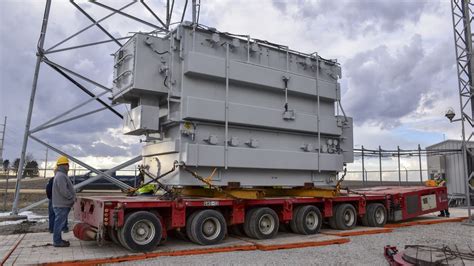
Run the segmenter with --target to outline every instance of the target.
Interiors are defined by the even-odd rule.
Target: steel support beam
[[[128,189],[132,188],[128,185],[99,170],[96,169],[89,165],[74,157],[43,141],[31,135],[30,134],[30,138],[45,146],[59,154],[60,154],[67,157],[72,161],[85,168],[99,175],[101,175],[102,174],[104,178],[120,187],[120,188],[124,189]]]
[[[80,74],[77,73],[67,68],[56,63],[51,61],[45,57],[43,57],[43,62],[51,66],[54,66],[69,73],[82,79],[105,90],[111,93],[112,89],[105,86]]]
[[[56,71],[72,83],[77,87],[97,101],[116,115],[121,119],[123,119],[123,116],[109,105],[102,100],[82,85],[70,76],[68,75],[63,71],[57,67],[48,63],[46,64]]]
[[[168,31],[167,29],[148,22],[144,20],[140,19],[136,17],[123,12],[119,10],[113,8],[109,6],[103,4],[96,1],[90,1],[93,3],[105,9],[107,9],[113,11],[126,17],[141,23],[143,24],[159,30],[167,32]],[[136,1],[137,0],[133,1],[136,2]]]
[[[67,115],[76,110],[93,101],[97,98],[107,93],[105,91],[101,93],[92,98],[80,103],[68,110],[52,118],[46,122],[36,127],[28,132],[31,134],[44,129],[48,127],[53,122]]]
[[[52,127],[68,122],[84,117],[98,112],[102,111],[106,109],[106,107],[102,107],[97,109],[96,109],[82,114],[71,117],[67,119],[62,120],[55,123],[47,124],[30,131],[30,134]],[[117,103],[116,105],[112,105],[114,106],[118,105]]]
[[[105,174],[109,175],[116,171],[120,170],[135,163],[140,161],[142,158],[142,156],[138,156],[125,162],[106,171],[94,177],[88,179],[82,182],[75,185],[73,186],[76,190],[104,177],[104,173]],[[46,199],[41,200],[19,210],[20,213],[34,208],[43,204],[47,202],[48,201],[47,197]]]
[[[96,25],[96,23],[93,23],[83,28],[77,32],[73,34],[56,44],[52,46],[44,52],[46,53],[50,52],[55,48],[66,42],[84,32]],[[114,15],[118,13],[117,12],[113,12],[108,15],[96,21],[98,23],[104,21]],[[134,1],[118,9],[118,11],[121,11],[137,2],[134,0]]]
[[[140,1],[144,7],[148,10],[163,27],[168,29],[169,31],[169,28],[156,14],[145,2],[144,0],[140,0]]]
[[[45,54],[50,54],[60,52],[77,49],[92,46],[106,43],[113,42],[113,40],[103,40],[105,41],[100,41],[73,46],[64,48],[47,51],[45,51]],[[131,38],[131,36],[128,36],[124,37],[116,38],[116,40],[126,40]]]
[[[70,3],[92,22],[102,31],[118,45],[122,48],[122,44],[113,36],[103,27],[101,26],[99,22],[98,22],[78,5],[73,1],[75,0],[70,0]]]
[[[44,42],[46,34],[49,16],[51,5],[51,0],[46,0],[45,8],[41,30],[37,48],[38,48],[37,57],[33,79],[26,122],[21,153],[20,158],[17,174],[17,179],[14,199],[12,209],[12,214],[17,216],[18,212],[18,206],[19,194],[21,187],[21,181],[23,174],[23,168],[25,164],[25,158],[28,140],[31,122],[32,115],[38,80],[40,70],[41,62],[44,56],[43,51]]]

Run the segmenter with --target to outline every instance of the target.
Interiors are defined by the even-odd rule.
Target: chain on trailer
[[[347,173],[347,167],[348,166],[344,165],[343,173],[342,177],[337,181],[339,182],[337,182],[335,187],[336,193],[339,193],[341,189],[341,185],[344,180],[345,177]]]
[[[163,191],[166,193],[162,195],[162,198],[166,198],[168,199],[173,198],[177,198],[178,196],[173,190],[166,185],[160,182],[159,179],[160,179],[176,170],[179,164],[178,161],[174,161],[172,169],[165,173],[158,176],[153,175],[155,174],[150,173],[148,169],[149,167],[145,165],[139,166],[139,170],[141,175],[143,176],[147,176],[152,179],[151,180],[141,185],[140,187],[134,188],[128,191],[127,194],[131,196],[131,195],[135,195],[139,188],[145,186],[154,182],[158,185],[158,189]]]
[[[352,194],[350,193],[358,195],[363,196],[364,200],[367,200],[366,195],[366,194],[354,191],[349,188],[350,187],[343,188],[341,184],[342,184],[347,173],[347,167],[345,166],[343,170],[343,174],[341,178],[340,178],[336,184],[335,188],[337,193],[339,194],[340,190],[343,189],[347,191],[347,193]]]
[[[151,180],[137,188],[132,189],[127,192],[130,196],[134,195],[139,188],[154,182],[158,185],[158,189],[162,190],[166,193],[160,198],[173,199],[180,197],[179,192],[180,191],[176,191],[158,180],[171,173],[180,167],[184,170],[189,173],[195,178],[203,183],[211,189],[223,194],[228,197],[235,199],[241,199],[233,195],[225,191],[225,190],[218,186],[213,185],[210,181],[217,171],[216,167],[208,177],[204,177],[198,174],[198,173],[187,168],[186,164],[183,162],[179,163],[178,161],[175,161],[171,170],[161,175],[157,176],[149,172],[147,165],[139,166],[139,170],[141,175],[150,177]]]
[[[203,177],[198,174],[198,173],[187,168],[186,164],[183,161],[181,164],[182,169],[189,173],[195,178],[207,185],[210,189],[214,190],[227,196],[234,199],[240,199],[240,198],[233,195],[225,191],[225,190],[218,186],[213,185],[210,180],[217,170],[217,168],[215,168],[211,174],[206,178]]]

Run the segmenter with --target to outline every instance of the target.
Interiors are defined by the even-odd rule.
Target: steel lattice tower
[[[474,135],[473,129],[474,105],[474,68],[473,51],[471,26],[473,22],[473,5],[470,0],[452,0],[451,4],[454,36],[457,65],[458,85],[460,104],[461,117],[454,120],[450,118],[451,122],[457,121],[461,121],[462,127],[462,148],[464,165],[466,198],[467,202],[469,215],[468,222],[470,224],[474,223],[471,216],[471,204],[470,199],[471,195],[470,191],[474,188],[470,184],[474,177],[474,173],[473,169],[468,170],[468,154],[474,156],[472,152],[467,149],[466,142],[471,141]],[[471,109],[469,113],[469,108]]]

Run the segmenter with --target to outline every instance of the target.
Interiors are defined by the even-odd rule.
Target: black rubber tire
[[[124,240],[125,239],[121,236],[123,236],[122,231],[123,228],[119,228],[118,230],[117,228],[117,237],[119,241],[119,244],[126,249],[131,250],[131,249]]]
[[[270,208],[266,207],[261,207],[263,208],[258,208],[254,209],[246,219],[246,223],[248,224],[248,229],[252,238],[259,239],[270,239],[276,236],[278,232],[279,226],[279,220],[278,216],[275,211]],[[268,223],[269,221],[271,225],[262,224],[264,217]],[[261,230],[266,229],[269,228],[270,230],[268,233]],[[261,225],[264,227],[262,229]],[[272,228],[267,226],[272,226]]]
[[[187,225],[187,233],[189,237],[194,243],[202,245],[212,245],[220,243],[225,237],[227,233],[227,227],[226,222],[224,216],[220,212],[216,210],[209,209],[205,210],[196,211],[191,217],[190,215],[189,225]],[[204,231],[207,222],[209,222],[215,226],[214,230],[210,236],[207,236]]]
[[[118,231],[112,227],[108,226],[110,227],[107,227],[107,234],[111,241],[117,245],[119,245],[120,246],[121,244],[118,238]]]
[[[362,217],[362,223],[364,226],[375,227],[382,227],[386,224],[387,220],[387,211],[384,205],[379,203],[372,203],[367,206],[366,210],[366,214]],[[380,216],[378,218],[377,215],[379,215]],[[378,219],[381,218],[382,220]]]
[[[150,251],[156,248],[160,242],[162,235],[162,226],[160,221],[158,217],[154,214],[150,212],[146,211],[139,211],[125,215],[125,221],[123,227],[119,231],[119,240],[122,245],[126,248],[132,251]],[[134,240],[132,235],[133,227],[139,223],[146,223],[145,226],[147,225],[149,230],[154,230],[154,234],[149,239],[145,239],[146,243],[139,243]]]
[[[314,234],[318,233],[322,225],[322,216],[318,208],[314,206],[310,205],[305,205],[298,208],[292,220],[294,223],[299,234],[308,235]]]
[[[245,235],[251,238],[256,238],[256,236],[254,236],[250,230],[250,218],[257,209],[255,208],[246,212],[245,219],[243,226],[243,228]]]
[[[191,227],[192,221],[194,218],[198,213],[198,211],[194,211],[190,216],[189,215],[186,221],[186,227],[185,232],[187,237],[190,241],[195,243],[197,240],[194,239],[193,235],[191,235]]]
[[[292,232],[296,234],[300,234],[296,225],[296,216],[299,211],[300,210],[302,206],[299,206],[294,209],[293,210],[293,216],[291,221],[290,219],[289,225]]]
[[[353,205],[345,203],[346,204],[339,204],[337,208],[334,217],[335,215],[335,224],[337,229],[342,230],[348,230],[354,228],[357,223],[357,214],[356,210]],[[345,220],[349,214],[349,221]]]

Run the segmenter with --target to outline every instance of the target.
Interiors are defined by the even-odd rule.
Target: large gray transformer
[[[309,55],[290,50],[285,46],[221,32],[214,29],[183,23],[163,38],[139,33],[134,36],[115,54],[113,101],[130,104],[130,109],[124,116],[124,133],[131,135],[145,135],[147,141],[143,148],[143,164],[149,166],[149,171],[157,175],[171,169],[175,161],[182,162],[203,176],[212,176],[213,185],[250,187],[261,186],[276,186],[291,187],[312,185],[317,186],[333,185],[338,172],[342,171],[345,163],[353,162],[353,131],[351,118],[336,115],[336,104],[340,99],[340,88],[338,80],[341,76],[341,69],[336,61],[323,59],[316,54]],[[202,186],[202,182],[180,168],[160,180],[165,184],[183,186]]]

